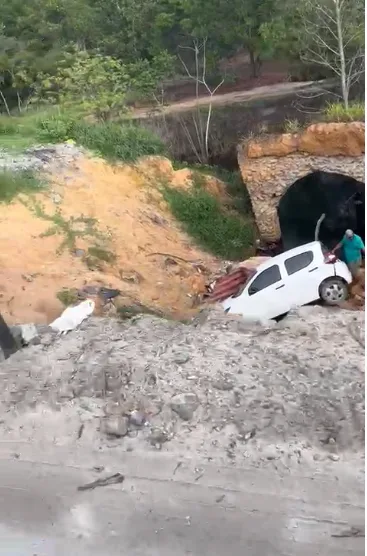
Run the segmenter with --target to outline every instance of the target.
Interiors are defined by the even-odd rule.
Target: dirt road
[[[336,465],[331,474],[297,473],[274,473],[274,469],[261,470],[220,467],[188,460],[179,467],[176,459],[159,454],[140,456],[128,454],[120,461],[108,459],[110,472],[120,471],[126,476],[123,484],[79,492],[77,487],[106,474],[91,469],[91,462],[86,457],[82,467],[68,467],[54,463],[62,460],[63,453],[54,452],[51,460],[47,455],[35,456],[36,462],[0,460],[0,491],[1,495],[0,520],[0,556],[62,556],[68,554],[83,556],[185,556],[222,556],[230,553],[234,556],[307,556],[311,555],[340,556],[364,554],[364,538],[334,536],[363,526],[363,484],[351,469]],[[200,464],[203,474],[199,481],[192,478],[195,464]],[[94,458],[93,463],[102,465],[105,457]]]
[[[217,94],[212,97],[212,105],[217,106],[230,105],[238,103],[245,103],[258,100],[284,96],[300,91],[306,91],[309,93],[320,88],[317,82],[310,81],[308,82],[290,82],[264,86],[254,88],[250,90],[238,91],[222,94]],[[151,117],[183,112],[191,110],[197,106],[205,106],[209,105],[210,99],[209,95],[198,99],[193,98],[183,101],[170,104],[157,109],[153,108],[146,108],[136,109],[128,115],[134,119],[152,118]]]

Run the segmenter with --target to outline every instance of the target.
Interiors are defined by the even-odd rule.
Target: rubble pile
[[[362,453],[364,438],[364,374],[362,338],[364,333],[363,312],[329,310],[315,306],[294,311],[280,323],[252,324],[214,310],[204,310],[189,325],[146,316],[123,323],[113,319],[90,318],[77,329],[62,337],[46,327],[40,332],[37,344],[26,347],[1,364],[2,381],[0,433],[5,443],[10,442],[19,453],[27,443],[42,444],[52,438],[55,446],[63,446],[73,451],[77,446],[95,450],[145,451],[157,449],[186,455],[199,454],[212,459],[240,465],[244,459],[256,462],[277,459],[284,461],[294,458],[310,462],[317,458],[340,459],[344,452]]]

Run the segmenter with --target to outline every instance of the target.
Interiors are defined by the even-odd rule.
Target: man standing
[[[365,247],[361,237],[354,233],[351,229],[347,229],[343,238],[335,247],[332,251],[333,254],[337,249],[342,248],[345,261],[353,277],[356,278],[362,262],[362,255],[365,251]]]

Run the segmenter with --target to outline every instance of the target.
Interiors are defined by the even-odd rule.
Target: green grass
[[[164,154],[166,149],[163,143],[156,135],[142,127],[131,122],[122,122],[92,123],[84,120],[84,114],[78,115],[72,112],[67,113],[55,110],[30,112],[22,116],[12,117],[0,115],[0,148],[16,150],[20,151],[35,144],[58,143],[70,140],[112,161],[133,162],[142,156]]]
[[[285,133],[289,133],[294,134],[299,132],[302,128],[302,124],[296,119],[286,119],[284,123],[284,129]]]
[[[99,270],[97,269],[103,270],[103,263],[114,264],[116,261],[116,254],[100,246],[95,245],[88,248],[87,254],[84,258],[84,262],[90,270]]]
[[[348,109],[345,108],[344,104],[340,103],[329,103],[324,110],[324,115],[327,121],[339,122],[360,121],[364,121],[365,117],[365,104],[362,102],[354,102],[349,105]]]
[[[79,301],[78,293],[77,289],[73,289],[63,288],[63,289],[58,292],[57,292],[56,296],[62,304],[66,307],[74,305]]]
[[[32,171],[9,171],[5,170],[0,172],[0,202],[9,203],[20,193],[37,193],[43,189],[44,185],[36,176]]]
[[[94,124],[89,124],[85,122],[78,122],[72,129],[69,137],[77,143],[89,149],[98,153],[108,160],[128,162],[134,162],[140,157],[150,155],[161,155],[166,153],[166,149],[159,138],[149,131],[139,126],[127,123],[123,124],[114,123]]]
[[[42,205],[34,200],[31,202],[23,200],[23,204],[36,215],[35,216],[51,223],[50,227],[42,234],[42,237],[47,237],[59,235],[63,238],[56,252],[60,254],[66,249],[73,253],[77,247],[76,243],[78,238],[93,238],[102,242],[106,239],[97,228],[97,220],[89,217],[82,216],[66,219],[58,208],[53,214],[47,214]]]
[[[213,176],[220,180],[224,183],[226,191],[230,199],[230,204],[229,208],[232,208],[241,215],[248,215],[252,214],[252,208],[250,196],[243,182],[241,174],[239,170],[235,170],[231,171],[217,166],[213,166],[196,164],[190,165],[174,161],[172,166],[175,170],[183,168],[188,168],[193,171],[197,182],[197,174],[204,174]]]
[[[253,244],[254,238],[254,223],[249,219],[247,220],[227,211],[220,205],[219,201],[199,186],[195,186],[189,191],[178,190],[166,185],[163,189],[163,194],[177,220],[181,222],[187,232],[201,247],[219,257],[234,260],[243,260]]]

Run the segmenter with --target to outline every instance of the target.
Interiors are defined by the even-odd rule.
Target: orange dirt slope
[[[160,165],[174,186],[185,186],[191,175],[186,171],[174,172],[169,162],[163,159],[145,160],[135,166],[112,166],[100,159],[81,157],[62,170],[53,168],[47,176],[50,188],[36,197],[36,201],[42,208],[42,214],[36,214],[34,201],[26,197],[0,207],[0,235],[2,248],[0,256],[0,310],[8,323],[26,322],[48,323],[59,315],[64,308],[56,294],[64,288],[81,288],[89,283],[121,289],[121,304],[131,304],[136,301],[179,318],[187,318],[196,311],[194,300],[196,293],[203,291],[206,280],[205,268],[215,271],[220,262],[196,248],[174,220],[159,191],[157,177]],[[53,222],[45,220],[45,216],[52,217],[58,211],[76,232],[86,230],[86,224],[69,220],[82,217],[94,218],[92,236],[76,237],[75,242],[59,252],[65,235],[58,226],[56,234],[49,234]],[[107,262],[99,260],[89,268],[85,261],[89,248],[94,246],[113,254],[114,260]],[[208,179],[215,194],[221,194],[219,182]],[[191,261],[201,261],[201,274]],[[153,179],[149,180],[149,164],[153,164]],[[180,257],[176,259],[161,255],[151,255],[156,252]]]

